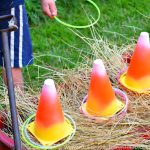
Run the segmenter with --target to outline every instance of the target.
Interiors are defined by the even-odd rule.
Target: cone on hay
[[[119,80],[120,83],[124,86],[130,90],[140,93],[144,93],[144,91],[147,92],[150,88],[150,47],[149,34],[146,32],[141,32],[141,33],[138,39],[134,52],[132,56],[131,61],[128,68],[124,73],[120,75]]]
[[[34,121],[28,125],[28,129],[36,138],[41,144],[45,146],[54,144],[55,143],[63,139],[73,133],[73,128],[71,124],[65,119],[64,114],[62,110],[61,105],[59,101],[59,97],[58,97],[54,82],[52,79],[47,79],[46,81],[45,79],[44,85],[43,85],[38,106],[37,113],[36,111],[35,121]]]
[[[88,94],[86,98],[86,101],[83,102],[81,107],[81,111],[84,115],[85,112],[87,115],[88,116],[101,117],[107,118],[111,117],[124,108],[124,104],[122,101],[118,100],[115,94],[111,85],[111,83],[107,74],[102,60],[100,59],[98,59],[94,61],[93,66],[93,70],[92,70],[90,82]]]

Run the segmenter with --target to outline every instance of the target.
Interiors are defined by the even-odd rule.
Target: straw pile
[[[93,40],[88,38],[83,40],[87,40],[91,48],[92,52],[92,59],[88,59],[85,56],[85,62],[81,64],[76,68],[72,70],[64,70],[62,71],[65,77],[61,77],[62,83],[57,84],[57,81],[56,83],[62,106],[64,111],[71,115],[75,121],[77,126],[77,130],[75,135],[72,141],[61,149],[70,150],[107,150],[116,147],[123,146],[140,147],[144,149],[150,149],[150,144],[147,138],[148,134],[150,137],[150,95],[142,94],[137,94],[127,90],[120,86],[116,80],[117,71],[127,66],[122,59],[122,53],[126,51],[133,50],[134,45],[118,47],[107,42],[104,42],[101,38],[97,38]],[[122,121],[115,120],[111,123],[100,124],[90,120],[81,114],[79,110],[81,102],[85,95],[87,95],[91,72],[93,60],[99,58],[100,58],[104,61],[105,67],[111,80],[113,86],[122,89],[127,93],[129,100],[129,106],[128,111],[125,117]],[[36,92],[26,92],[23,94],[16,94],[17,100],[18,115],[20,127],[26,119],[29,114],[36,112],[36,110],[40,91]],[[0,103],[6,106],[6,109],[8,109],[8,99],[6,95],[5,90],[1,89],[2,97],[4,97],[0,99]],[[10,127],[10,116],[8,112],[3,115],[7,118],[5,122]],[[11,132],[8,130],[11,128],[7,128],[6,133],[12,136]],[[28,147],[25,142],[24,144],[27,148]]]

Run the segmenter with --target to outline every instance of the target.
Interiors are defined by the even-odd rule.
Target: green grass
[[[87,55],[87,57],[91,57],[90,52],[90,47],[70,30],[66,27],[60,24],[54,20],[51,20],[43,15],[40,9],[40,4],[35,0],[26,0],[26,5],[28,13],[29,20],[34,53],[34,57],[39,57],[35,59],[34,64],[48,68],[55,68],[58,70],[76,67],[78,62],[87,61],[83,57],[83,55]],[[126,44],[130,44],[133,39],[137,39],[139,35],[142,31],[150,32],[150,13],[149,4],[148,0],[99,0],[93,0],[99,7],[101,11],[101,17],[98,23],[95,27],[98,35],[103,38],[113,43],[117,43],[119,45]],[[88,17],[92,17],[96,18],[97,14],[94,8],[84,1],[76,0],[77,1],[69,0],[71,1],[63,0],[57,0],[58,16],[61,20],[65,21],[71,24],[80,25],[84,25],[89,23]],[[35,81],[37,78],[37,66],[31,66],[24,69],[25,78],[27,82]],[[51,76],[52,72],[45,69],[40,69],[40,76],[43,76],[42,81],[47,77]],[[92,35],[90,29],[79,29],[80,32],[87,37],[92,38]],[[28,69],[29,76],[26,74]],[[31,80],[28,79],[30,75]]]

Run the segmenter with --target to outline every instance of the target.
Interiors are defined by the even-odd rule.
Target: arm
[[[55,1],[53,0],[41,0],[41,6],[44,14],[51,18],[55,18],[53,17],[57,15],[57,9],[55,3]]]

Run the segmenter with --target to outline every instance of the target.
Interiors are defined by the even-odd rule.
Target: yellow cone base
[[[120,76],[120,80],[119,78],[121,84],[128,89],[135,92],[140,93],[150,93],[150,78],[148,79],[147,77],[144,82],[143,80],[141,81],[140,80],[138,85],[135,81],[131,80],[128,79],[127,81],[126,76],[126,72],[125,72]],[[140,81],[141,83],[140,85]]]
[[[113,101],[104,111],[96,112],[92,111],[88,109],[86,103],[85,103],[81,106],[84,111],[90,116],[101,117],[108,118],[113,116],[118,112],[125,107],[125,104],[119,100],[117,99]]]
[[[63,139],[72,134],[73,130],[73,128],[69,120],[65,118],[65,119],[64,123],[58,124],[53,126],[48,129],[44,130],[46,129],[41,129],[40,131],[40,128],[37,132],[35,129],[35,122],[31,122],[28,126],[27,128],[38,141],[44,146],[50,146],[58,142]]]

